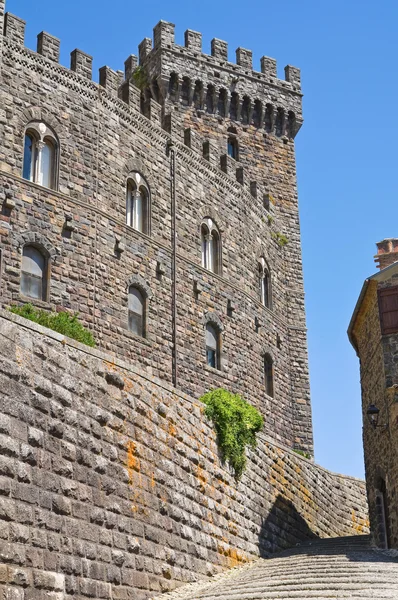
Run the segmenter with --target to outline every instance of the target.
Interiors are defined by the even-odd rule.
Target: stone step
[[[212,581],[198,582],[181,588],[172,593],[161,596],[162,600],[295,600],[357,599],[398,600],[398,559],[372,548],[368,536],[353,536],[355,537],[320,540],[315,540],[282,552],[271,559],[260,559],[252,563],[216,576]]]

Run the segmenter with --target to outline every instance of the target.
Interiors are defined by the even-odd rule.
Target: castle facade
[[[226,42],[214,38],[210,54],[203,53],[200,33],[187,30],[183,47],[174,43],[174,25],[161,21],[154,29],[154,41],[146,37],[139,46],[139,57],[129,56],[123,72],[101,67],[98,84],[92,80],[92,58],[80,50],[72,51],[70,69],[59,64],[60,41],[44,31],[38,35],[37,52],[24,47],[24,21],[8,13],[0,1],[0,62],[1,66],[0,143],[1,197],[0,234],[1,269],[0,306],[29,302],[44,309],[75,311],[92,331],[100,348],[133,363],[149,373],[196,397],[211,388],[222,387],[241,393],[265,415],[265,432],[286,445],[312,454],[313,449],[294,140],[302,122],[300,72],[296,67],[285,67],[285,80],[278,79],[275,60],[263,56],[260,71],[253,70],[251,51],[238,47],[235,63],[229,62]]]

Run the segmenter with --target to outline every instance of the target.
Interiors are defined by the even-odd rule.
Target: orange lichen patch
[[[238,566],[247,562],[249,562],[250,559],[238,549],[229,547],[224,547],[218,544],[217,549],[218,554],[222,555],[222,556],[226,557],[226,561],[229,568],[232,568]]]
[[[175,437],[177,432],[175,425],[171,422],[169,422],[168,428],[168,432],[171,436]]]
[[[154,489],[156,485],[155,478],[155,474],[156,473],[152,472],[151,477],[151,488]]]
[[[204,493],[206,489],[207,480],[208,481],[204,471],[200,465],[198,465],[196,471],[196,478],[198,479],[200,486],[201,491]]]
[[[363,519],[359,517],[358,518],[354,509],[352,509],[352,526],[354,530],[357,534],[361,534],[366,533],[370,525],[370,523],[368,519]]]
[[[132,485],[133,481],[134,472],[140,472],[140,462],[136,455],[136,443],[132,441],[128,441],[126,448],[127,453],[126,464],[128,470],[129,478],[129,484]]]
[[[231,534],[236,535],[238,530],[236,523],[235,523],[231,521],[228,524],[228,528]]]

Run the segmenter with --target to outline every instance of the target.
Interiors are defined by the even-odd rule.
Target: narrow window
[[[149,191],[142,177],[139,173],[134,173],[129,179],[127,183],[126,214],[126,224],[138,231],[149,235]]]
[[[236,160],[238,160],[238,144],[236,138],[229,136],[228,139],[227,146],[228,156]]]
[[[250,99],[246,96],[243,99],[242,108],[242,112],[241,116],[243,124],[245,125],[249,124],[250,119],[251,103]]]
[[[257,100],[255,100],[252,120],[253,124],[257,128],[261,126],[262,116],[262,105],[261,101]]]
[[[210,85],[209,84],[207,88],[206,101],[206,111],[209,113],[214,113],[214,102],[215,90],[214,86]]]
[[[181,102],[182,104],[187,106],[190,104],[191,92],[191,82],[189,78],[187,77],[183,77],[182,83],[181,94]]]
[[[169,95],[170,101],[175,102],[176,102],[178,98],[179,82],[178,77],[176,73],[172,73],[170,76],[169,83]]]
[[[196,109],[202,109],[203,101],[203,85],[201,81],[196,81],[195,84],[193,98],[193,102]]]
[[[38,183],[44,186],[44,187],[53,188],[54,159],[55,155],[54,146],[50,140],[45,140],[41,150],[41,156],[39,162],[40,167],[38,175]]]
[[[237,120],[238,116],[238,108],[239,98],[237,93],[233,92],[231,95],[230,110],[230,119],[233,120]]]
[[[56,188],[57,173],[56,172],[58,147],[54,134],[44,123],[32,123],[26,132],[24,142],[23,170],[22,172],[23,178],[48,188],[52,189]]]
[[[26,296],[37,299],[44,300],[46,299],[46,259],[39,249],[30,245],[25,245],[23,251],[21,281],[21,293]]]
[[[136,286],[130,286],[128,296],[128,322],[130,331],[141,337],[145,337],[145,298],[142,292]]]
[[[201,229],[201,243],[202,263],[202,267],[214,273],[219,273],[221,262],[221,252],[220,237],[215,225],[211,219],[207,218],[202,224]]]
[[[266,262],[264,258],[261,257],[259,267],[259,275],[260,295],[261,301],[264,306],[270,308],[270,277]]]
[[[226,115],[227,97],[227,93],[226,89],[222,88],[220,91],[218,101],[218,113],[221,117],[225,117]]]
[[[36,140],[32,133],[26,133],[25,137],[24,148],[23,171],[23,178],[32,181],[34,180],[35,168],[36,146]]]
[[[269,396],[273,398],[274,397],[273,376],[273,364],[272,359],[268,354],[264,356],[264,369],[265,389],[265,393]]]
[[[274,110],[272,105],[268,104],[267,103],[265,113],[264,124],[266,132],[271,133],[273,132],[274,124]]]
[[[216,327],[209,323],[206,326],[206,357],[207,365],[213,368],[218,369],[220,368],[219,363],[220,363],[219,356],[219,333]]]
[[[276,136],[280,137],[284,135],[285,121],[285,116],[284,111],[281,107],[277,109],[275,127],[275,132]]]

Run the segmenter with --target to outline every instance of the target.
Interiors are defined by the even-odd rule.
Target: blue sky
[[[267,55],[277,59],[279,76],[283,79],[283,68],[287,63],[300,67],[302,72],[305,123],[296,140],[301,218],[316,457],[317,462],[332,470],[361,477],[363,470],[358,360],[347,339],[346,330],[364,279],[376,270],[373,261],[375,242],[398,234],[395,227],[397,190],[396,163],[398,153],[394,141],[397,134],[396,104],[398,81],[396,70],[398,4],[392,0],[369,1],[365,0],[287,0],[283,2],[204,0],[199,4],[174,0],[142,2],[87,0],[62,2],[51,0],[7,0],[6,9],[27,21],[26,46],[36,49],[36,34],[43,30],[61,38],[61,62],[69,67],[69,52],[77,47],[93,55],[96,80],[98,68],[105,65],[121,70],[128,55],[137,52],[138,42],[152,35],[152,28],[160,18],[176,23],[176,42],[182,44],[185,28],[203,32],[203,50],[210,53],[210,40],[215,37],[229,41],[229,60],[235,60],[235,49],[240,46],[252,49],[255,68],[259,70],[260,56]]]

